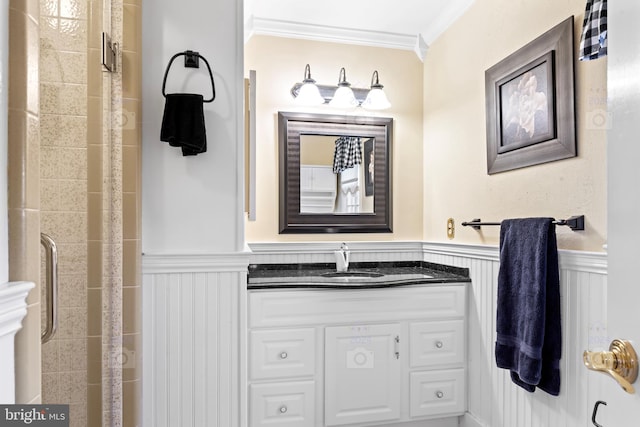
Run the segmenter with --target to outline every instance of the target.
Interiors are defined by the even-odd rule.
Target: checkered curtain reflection
[[[362,155],[360,137],[339,137],[335,142],[333,172],[337,174],[347,169],[352,168],[356,165],[362,163]]]

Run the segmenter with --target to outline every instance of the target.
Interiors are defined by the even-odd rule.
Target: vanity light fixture
[[[305,72],[303,82],[301,86],[299,87],[299,91],[294,99],[296,104],[306,106],[313,106],[322,104],[326,101],[321,95],[319,90],[315,83],[317,83],[311,77],[309,64],[307,64],[305,68]]]
[[[346,75],[344,66],[340,71],[338,85],[327,85],[315,84],[315,80],[311,79],[309,64],[305,66],[305,77],[302,83],[295,83],[290,92],[294,99],[294,103],[298,105],[309,106],[315,106],[327,103],[332,107],[344,109],[350,109],[360,106],[369,110],[381,110],[389,108],[391,105],[387,98],[379,81],[377,70],[373,72],[370,88],[352,88],[350,84],[346,81]]]
[[[334,93],[333,97],[329,103],[330,106],[336,108],[348,109],[357,107],[359,104],[358,100],[356,99],[353,91],[350,87],[351,85],[346,80],[346,72],[343,66],[340,71],[339,78],[338,86]]]
[[[383,90],[382,90],[384,86],[379,83],[379,79],[377,70],[373,72],[371,83],[371,88],[366,98],[362,103],[362,107],[369,110],[379,110],[388,109],[391,105],[386,95]]]

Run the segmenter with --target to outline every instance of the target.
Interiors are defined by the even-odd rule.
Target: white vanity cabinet
[[[465,340],[466,282],[404,286],[376,289],[272,289],[250,290],[248,302],[249,346],[249,427],[268,426],[322,427],[348,425],[355,427],[374,426],[440,427],[457,426],[457,416],[464,414],[466,407],[466,359]]]

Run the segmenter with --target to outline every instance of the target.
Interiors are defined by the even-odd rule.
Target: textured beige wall
[[[453,217],[457,224],[455,243],[497,245],[499,237],[499,227],[484,227],[482,233],[458,224],[477,217],[493,221],[514,217],[545,216],[563,218],[576,214],[586,214],[586,231],[573,232],[566,227],[558,228],[559,247],[567,249],[600,251],[606,240],[606,131],[593,122],[593,115],[606,108],[606,59],[583,63],[576,60],[575,71],[578,157],[488,176],[486,170],[486,148],[484,71],[570,16],[575,15],[575,49],[577,53],[585,4],[583,0],[560,2],[549,0],[516,3],[505,0],[477,0],[461,18],[432,44],[427,54],[424,71],[424,239],[430,241],[446,241],[446,218]]]
[[[253,36],[245,46],[245,75],[251,69],[257,70],[257,183],[256,187],[257,207],[257,221],[246,223],[246,242],[266,241],[351,240],[420,240],[422,236],[422,160],[423,154],[422,119],[422,64],[414,52],[368,47],[263,36]],[[289,93],[292,86],[303,79],[304,70],[306,63],[310,64],[312,76],[319,84],[337,84],[340,67],[345,67],[347,79],[354,87],[369,87],[373,71],[378,70],[380,79],[393,107],[378,114],[359,109],[348,114],[390,117],[394,117],[393,154],[393,233],[377,234],[299,235],[278,235],[278,162],[277,111],[303,111],[330,114],[340,114],[345,113],[326,106],[314,108],[296,108]]]

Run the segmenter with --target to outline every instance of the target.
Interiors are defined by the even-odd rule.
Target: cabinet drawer
[[[249,427],[261,427],[265,426],[274,427],[313,427],[315,423],[315,386],[314,381],[303,381],[301,382],[291,382],[256,384],[250,385],[250,408]]]
[[[410,324],[410,363],[412,368],[419,367],[425,367],[441,365],[449,366],[456,365],[461,366],[464,362],[464,320],[453,320],[451,321],[417,322]]]
[[[453,415],[459,415],[465,412],[466,408],[465,379],[465,369],[455,369],[453,370],[414,372],[410,374],[410,417],[419,417]]]
[[[384,289],[350,290],[341,289],[336,291],[322,290],[317,291],[311,290],[284,290],[255,291],[249,292],[249,328],[266,327],[270,328],[294,326],[348,324],[355,323],[376,322],[383,323],[414,319],[434,320],[463,318],[465,314],[466,294],[466,282],[454,284],[388,288]]]
[[[271,330],[250,331],[250,378],[254,380],[313,375],[315,368],[315,329],[307,328],[303,329]]]

